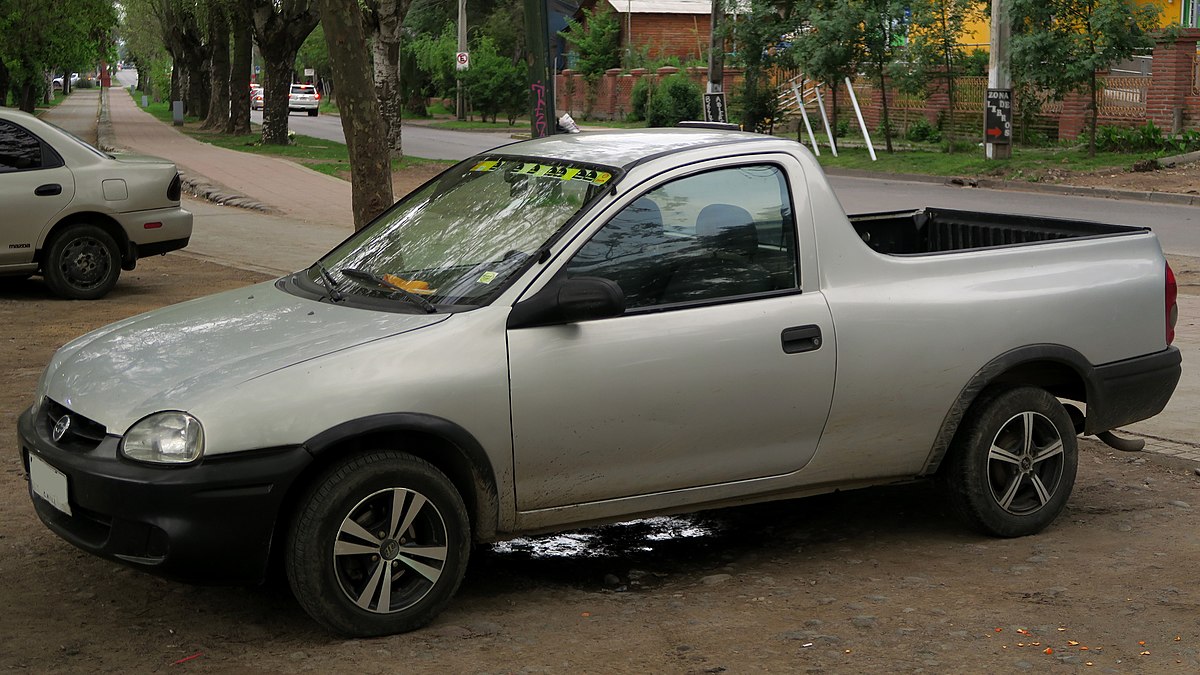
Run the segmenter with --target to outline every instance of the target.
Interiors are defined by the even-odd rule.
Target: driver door
[[[801,290],[792,197],[782,168],[766,163],[728,167],[670,180],[632,200],[585,244],[558,274],[569,276],[602,276],[618,282],[628,299],[623,316],[564,325],[511,329],[508,334],[517,508],[524,512],[779,475],[800,470],[814,454],[831,404],[836,356],[830,312],[821,292]]]

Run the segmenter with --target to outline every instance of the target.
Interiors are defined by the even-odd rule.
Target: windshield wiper
[[[433,313],[437,311],[435,306],[423,297],[409,290],[391,282],[382,276],[367,270],[356,268],[344,268],[339,271],[345,276],[357,280],[371,282],[380,287],[393,290],[400,293],[402,297],[419,307],[427,313]]]
[[[319,260],[312,266],[317,268],[319,272],[318,278],[326,289],[328,293],[330,300],[334,302],[341,302],[345,297],[337,287],[337,283],[324,265]]]

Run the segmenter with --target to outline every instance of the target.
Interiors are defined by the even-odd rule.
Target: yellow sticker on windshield
[[[493,271],[489,271],[482,274],[477,281],[478,283],[485,284],[489,284],[493,281],[498,277],[498,273]]]
[[[485,160],[479,162],[472,167],[471,172],[491,172],[502,168],[514,174],[551,178],[557,178],[565,181],[578,180],[590,183],[597,186],[606,184],[613,176],[609,173],[592,169],[568,167],[560,165],[535,162],[505,162],[498,160]]]

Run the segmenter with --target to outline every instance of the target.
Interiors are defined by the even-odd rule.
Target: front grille
[[[50,399],[46,399],[43,409],[41,422],[45,425],[45,431],[52,439],[55,428],[63,418],[69,416],[70,421],[61,439],[55,441],[56,445],[65,449],[85,452],[96,448],[104,439],[106,435],[106,428],[101,424],[69,410],[60,404]]]

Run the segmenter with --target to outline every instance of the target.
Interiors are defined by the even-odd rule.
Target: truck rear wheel
[[[993,536],[1016,537],[1034,534],[1048,526],[1064,508],[1072,490],[1077,470],[1078,453],[1074,427],[1066,410],[1056,398],[1041,388],[1019,387],[985,392],[972,406],[953,443],[940,479],[951,507],[973,528]]]
[[[463,500],[451,482],[430,463],[405,454],[377,452],[350,457],[332,466],[304,496],[290,525],[285,560],[290,585],[300,605],[317,621],[335,632],[350,636],[365,637],[407,632],[424,626],[445,608],[461,583],[469,557],[470,527]]]

